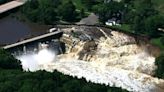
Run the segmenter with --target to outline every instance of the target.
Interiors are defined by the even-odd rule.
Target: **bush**
[[[0,68],[7,69],[21,69],[22,68],[20,63],[21,62],[16,59],[11,55],[4,50],[0,49]]]
[[[52,73],[51,73],[44,71],[30,72],[26,72],[11,70],[1,70],[0,73],[0,92],[127,92],[129,91],[123,90],[120,88],[113,87],[109,87],[104,85],[96,84],[90,82],[86,82],[85,79],[79,79],[68,76],[63,74],[56,71],[55,71]]]
[[[161,37],[160,41],[164,47],[164,37]]]
[[[155,71],[155,76],[159,78],[164,78],[164,54],[161,54],[160,56],[156,58],[155,63],[155,64],[157,67],[157,69]]]

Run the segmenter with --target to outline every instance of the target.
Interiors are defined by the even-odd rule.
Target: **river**
[[[24,22],[19,20],[15,17],[9,15],[9,16],[1,18],[0,21],[0,45],[11,44],[16,42],[22,40],[35,36],[45,33],[50,27],[51,26],[43,25],[39,25],[35,23],[28,22]]]

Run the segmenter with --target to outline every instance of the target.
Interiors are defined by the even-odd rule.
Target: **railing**
[[[1,14],[10,10],[18,7],[23,5],[25,2],[21,0],[13,0],[15,1],[11,1],[7,3],[0,5],[0,14]]]
[[[52,36],[63,32],[59,30],[60,31],[57,31],[49,33],[35,37],[34,37],[30,39],[25,40],[12,44],[2,47],[2,48],[7,49],[21,45],[31,42],[41,39]]]

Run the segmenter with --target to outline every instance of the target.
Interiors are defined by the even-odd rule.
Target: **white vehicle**
[[[49,31],[50,33],[58,30],[56,29],[58,28],[53,28],[49,29]]]
[[[118,26],[122,26],[120,24],[115,21],[108,21],[104,23],[109,26],[116,26],[114,25]]]

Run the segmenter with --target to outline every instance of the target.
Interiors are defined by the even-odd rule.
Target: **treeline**
[[[0,77],[0,92],[128,92],[125,90],[120,89],[122,88],[109,87],[102,85],[91,83],[86,82],[85,79],[81,79],[73,78],[69,76],[64,75],[56,71],[55,71],[52,73],[50,73],[45,71],[29,72],[24,72],[16,70],[2,70],[1,68]]]
[[[73,78],[73,77],[65,75],[56,71],[52,72],[52,73],[44,71],[29,72],[25,72],[21,70],[20,62],[17,60],[11,55],[5,51],[4,50],[0,50],[0,92],[129,92],[120,88],[113,87],[109,87],[104,85],[96,84],[90,82],[86,82],[85,78],[81,79]]]
[[[0,49],[0,68],[5,69],[20,69],[20,71],[22,67],[20,61],[16,59],[9,53],[2,49]]]
[[[120,23],[128,25],[131,28],[127,29],[134,33],[143,35],[147,35],[153,38],[161,36],[161,32],[157,30],[160,28],[164,28],[164,15],[159,12],[161,11],[157,11],[154,6],[156,6],[150,1],[152,0],[122,0],[118,3],[117,0],[28,0],[28,1],[22,9],[22,13],[29,19],[35,22],[43,23],[48,24],[55,24],[59,22],[67,22],[71,23],[79,20],[84,17],[89,13],[93,12],[100,17],[99,18],[100,23],[105,24],[105,22],[113,18]]]
[[[160,56],[155,59],[156,60],[155,64],[157,67],[155,71],[155,75],[156,77],[164,79],[164,54],[163,52]]]
[[[73,22],[77,21],[82,17],[84,13],[80,13],[84,11],[77,11],[77,10],[74,4],[71,0],[28,0],[27,2],[21,10],[24,15],[29,19],[35,22],[47,24],[54,24],[60,21],[61,20],[67,22]]]
[[[161,34],[158,30],[158,28],[164,28],[164,15],[160,13],[162,12],[156,10],[154,6],[155,6],[152,2],[151,0],[122,0],[119,2],[116,1],[118,0],[81,0],[85,5],[89,7],[88,10],[92,11],[90,12],[95,12],[99,17],[100,22],[104,24],[104,23],[110,19],[115,18],[115,21],[119,21],[119,23],[128,25],[130,26],[130,30],[134,31],[135,33],[140,34],[148,35],[151,37],[157,37],[162,36],[159,34]]]

